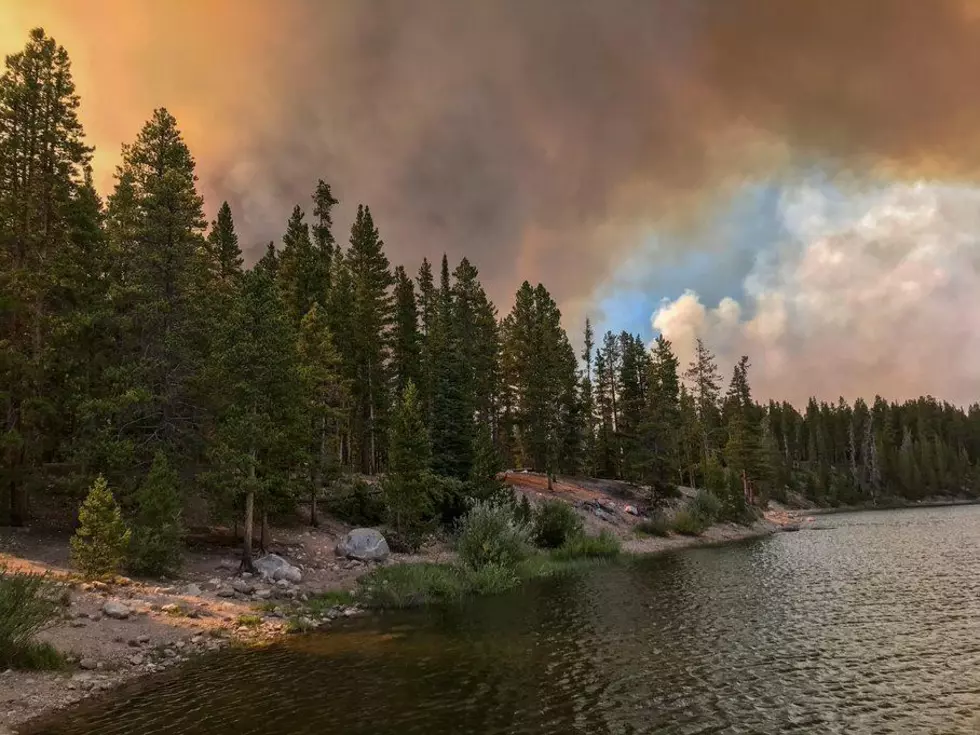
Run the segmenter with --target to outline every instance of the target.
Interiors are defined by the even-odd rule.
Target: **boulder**
[[[275,554],[268,554],[253,562],[258,573],[271,580],[276,581],[284,579],[296,584],[302,582],[302,574],[300,570],[281,557]]]
[[[373,561],[378,562],[386,560],[390,553],[389,547],[383,535],[376,529],[360,528],[350,531],[336,547],[336,555],[362,561]]]
[[[120,620],[128,618],[130,614],[129,608],[125,605],[116,601],[110,600],[105,602],[102,608],[103,614],[107,617]]]
[[[191,583],[186,586],[183,591],[183,594],[187,596],[200,596],[202,593],[202,589],[197,584]]]

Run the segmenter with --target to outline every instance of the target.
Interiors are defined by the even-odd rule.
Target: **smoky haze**
[[[344,204],[339,221],[344,227],[356,202],[370,203],[394,262],[414,263],[442,252],[474,259],[495,298],[504,305],[521,279],[545,280],[569,317],[581,317],[595,288],[649,229],[694,227],[710,207],[744,180],[792,175],[814,165],[850,172],[971,179],[980,167],[980,28],[975,4],[953,0],[690,0],[493,0],[279,0],[59,3],[52,0],[13,1],[0,10],[0,40],[11,50],[21,47],[28,27],[43,24],[73,55],[88,135],[99,146],[100,182],[108,188],[120,143],[131,140],[154,106],[167,106],[179,119],[198,162],[202,189],[212,210],[227,198],[253,257],[270,238],[278,240],[293,203],[307,204],[316,178],[328,179]]]

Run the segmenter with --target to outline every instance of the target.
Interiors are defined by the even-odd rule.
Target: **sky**
[[[194,155],[209,214],[228,199],[250,260],[281,234],[294,203],[307,204],[317,178],[325,178],[342,201],[336,220],[341,238],[359,202],[370,204],[392,261],[414,268],[423,256],[470,257],[499,307],[506,311],[521,280],[543,281],[561,306],[566,327],[577,341],[586,314],[602,329],[668,336],[685,360],[697,336],[704,338],[727,376],[740,354],[749,354],[756,397],[792,400],[883,395],[898,400],[926,393],[961,404],[977,401],[980,383],[978,228],[980,163],[980,3],[976,0],[724,0],[506,0],[466,3],[451,0],[1,0],[0,51],[18,51],[31,27],[42,26],[69,50],[82,103],[81,118],[96,152],[96,179],[103,192],[110,191],[121,144],[132,141],[155,107],[165,106],[176,116]]]

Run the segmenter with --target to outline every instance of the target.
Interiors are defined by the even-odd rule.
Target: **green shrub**
[[[182,561],[182,548],[184,532],[181,516],[181,498],[179,493],[177,473],[173,470],[162,452],[158,452],[148,475],[136,495],[138,510],[134,524],[129,567],[137,574],[160,576],[173,574],[180,568]]]
[[[256,627],[261,626],[263,620],[261,616],[256,614],[242,614],[238,616],[236,623],[238,626],[249,627]]]
[[[9,668],[47,669],[60,667],[63,663],[62,656],[48,644],[36,642],[35,636],[58,616],[60,605],[56,587],[42,574],[12,574],[0,566],[0,669]]]
[[[571,505],[559,500],[543,502],[534,514],[534,542],[541,548],[559,548],[568,540],[581,534],[583,527],[583,521]]]
[[[124,522],[118,505],[112,495],[104,478],[100,475],[95,481],[79,512],[79,527],[70,541],[70,555],[72,564],[86,576],[94,578],[108,577],[118,573],[123,563],[130,540],[130,532]]]
[[[670,532],[670,524],[665,516],[661,513],[658,513],[636,525],[636,532],[652,536],[663,537],[668,536]]]
[[[698,515],[690,510],[682,509],[675,514],[672,522],[673,530],[681,535],[696,536],[700,535],[703,531],[705,527],[705,523],[701,516]]]
[[[598,536],[578,535],[568,540],[559,548],[552,552],[553,557],[559,560],[563,560],[607,558],[613,558],[621,554],[621,545],[619,539],[607,530],[603,530]]]
[[[690,505],[690,511],[701,520],[705,526],[710,525],[718,520],[723,509],[721,500],[715,494],[710,491],[705,489],[701,489],[697,493]]]
[[[515,496],[514,514],[517,521],[527,525],[532,525],[534,520],[534,515],[533,510],[527,495],[521,493],[519,502]]]
[[[468,591],[473,594],[482,595],[500,594],[518,585],[520,581],[515,569],[507,566],[491,563],[480,568],[469,572],[467,580]]]
[[[455,546],[461,561],[467,567],[477,570],[489,565],[513,569],[530,554],[530,532],[529,527],[515,520],[512,510],[504,503],[492,500],[473,501],[468,513],[458,522],[455,540]]]

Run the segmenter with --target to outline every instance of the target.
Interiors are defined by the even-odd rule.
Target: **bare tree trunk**
[[[263,511],[260,535],[260,549],[263,554],[268,553],[267,548],[267,540],[269,539],[268,518],[268,513]]]
[[[249,483],[246,496],[243,551],[241,565],[241,569],[251,573],[255,572],[252,556],[253,526],[254,522],[255,489],[255,481],[256,477],[255,466],[255,453],[253,449],[252,456],[252,463],[249,472]]]
[[[254,518],[254,490],[249,488],[246,497],[244,536],[241,570],[254,573],[254,566],[252,556],[253,526]]]

